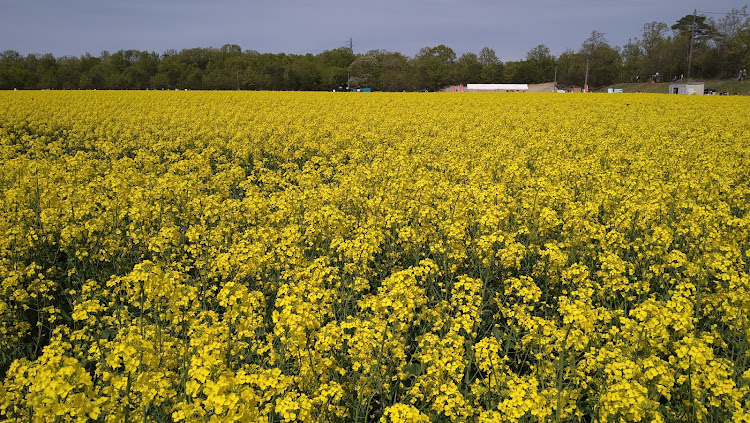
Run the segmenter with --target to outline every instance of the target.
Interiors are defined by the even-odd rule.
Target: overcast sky
[[[536,45],[545,44],[555,56],[568,49],[577,50],[594,29],[603,33],[612,46],[623,46],[631,38],[639,37],[644,24],[653,21],[665,22],[670,26],[683,16],[698,11],[722,13],[748,5],[749,0],[524,0],[519,1],[459,0],[281,0],[251,1],[229,0],[202,1],[194,0],[0,0],[0,51],[15,50],[21,53],[51,53],[56,56],[90,54],[97,56],[104,50],[112,52],[123,49],[147,50],[162,53],[167,50],[197,47],[220,47],[225,44],[238,44],[245,50],[276,53],[314,54],[346,45],[351,36],[355,53],[361,54],[373,49],[397,51],[412,57],[423,47],[445,44],[459,55],[468,52],[478,53],[485,46],[493,48],[502,61],[523,59],[528,51]],[[707,14],[718,21],[722,14]]]

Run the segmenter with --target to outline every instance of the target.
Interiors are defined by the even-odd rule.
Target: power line
[[[717,12],[701,11],[697,11],[695,12],[703,14],[722,15],[728,15],[732,14],[737,15],[748,17],[750,14],[742,12],[737,11],[735,12]]]

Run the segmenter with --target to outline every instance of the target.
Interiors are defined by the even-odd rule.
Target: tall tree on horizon
[[[745,68],[749,65],[750,53],[750,17],[747,6],[744,6],[740,9],[733,9],[722,18],[719,21],[716,26],[717,34],[716,40],[717,44],[718,55],[721,61],[719,73],[721,77],[732,77],[736,75],[739,69]]]
[[[420,80],[422,84],[419,88],[425,88],[431,91],[439,90],[444,87],[456,83],[454,74],[456,58],[456,53],[449,47],[442,44],[434,47],[423,47],[416,56],[414,60],[415,65],[419,73]]]
[[[593,30],[590,36],[583,42],[579,51],[581,60],[585,61],[582,65],[586,66],[586,61],[588,61],[589,72],[588,77],[588,83],[590,87],[600,87],[612,84],[616,82],[621,78],[622,66],[622,59],[619,51],[611,46],[607,41],[603,32]]]
[[[712,53],[711,44],[715,39],[717,33],[713,19],[707,17],[703,15],[693,14],[682,16],[671,28],[675,35],[675,42],[678,49],[682,48],[682,58],[676,59],[681,65],[681,74],[696,76],[704,76],[716,70],[716,58]]]

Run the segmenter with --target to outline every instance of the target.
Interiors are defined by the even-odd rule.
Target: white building
[[[466,92],[526,92],[529,88],[528,84],[466,84]]]
[[[700,95],[704,94],[705,82],[675,82],[669,84],[669,94],[685,94],[692,95],[690,94]]]

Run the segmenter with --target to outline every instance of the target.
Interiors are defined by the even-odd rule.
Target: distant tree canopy
[[[538,83],[556,81],[563,86],[584,84],[588,64],[588,83],[593,88],[637,80],[645,81],[657,73],[664,79],[679,78],[687,74],[688,59],[691,55],[691,76],[706,79],[731,77],[750,64],[750,21],[746,7],[731,10],[718,21],[702,15],[685,15],[671,25],[661,22],[646,22],[639,37],[634,37],[623,47],[609,45],[603,32],[593,31],[578,50],[567,50],[555,57],[544,43],[530,49],[523,60],[502,63],[493,49],[484,46],[478,53],[464,53],[460,57],[447,45],[424,47],[412,58],[397,52],[374,50],[358,55],[346,46],[312,55],[273,54],[241,49],[239,45],[227,44],[219,48],[192,48],[179,51],[169,50],[161,54],[137,50],[103,51],[97,58],[87,53],[79,57],[55,57],[50,54],[31,54],[24,56],[12,49],[0,53],[0,89],[196,89],[219,90],[332,90],[369,87],[381,91],[437,90],[453,85],[472,83]]]

